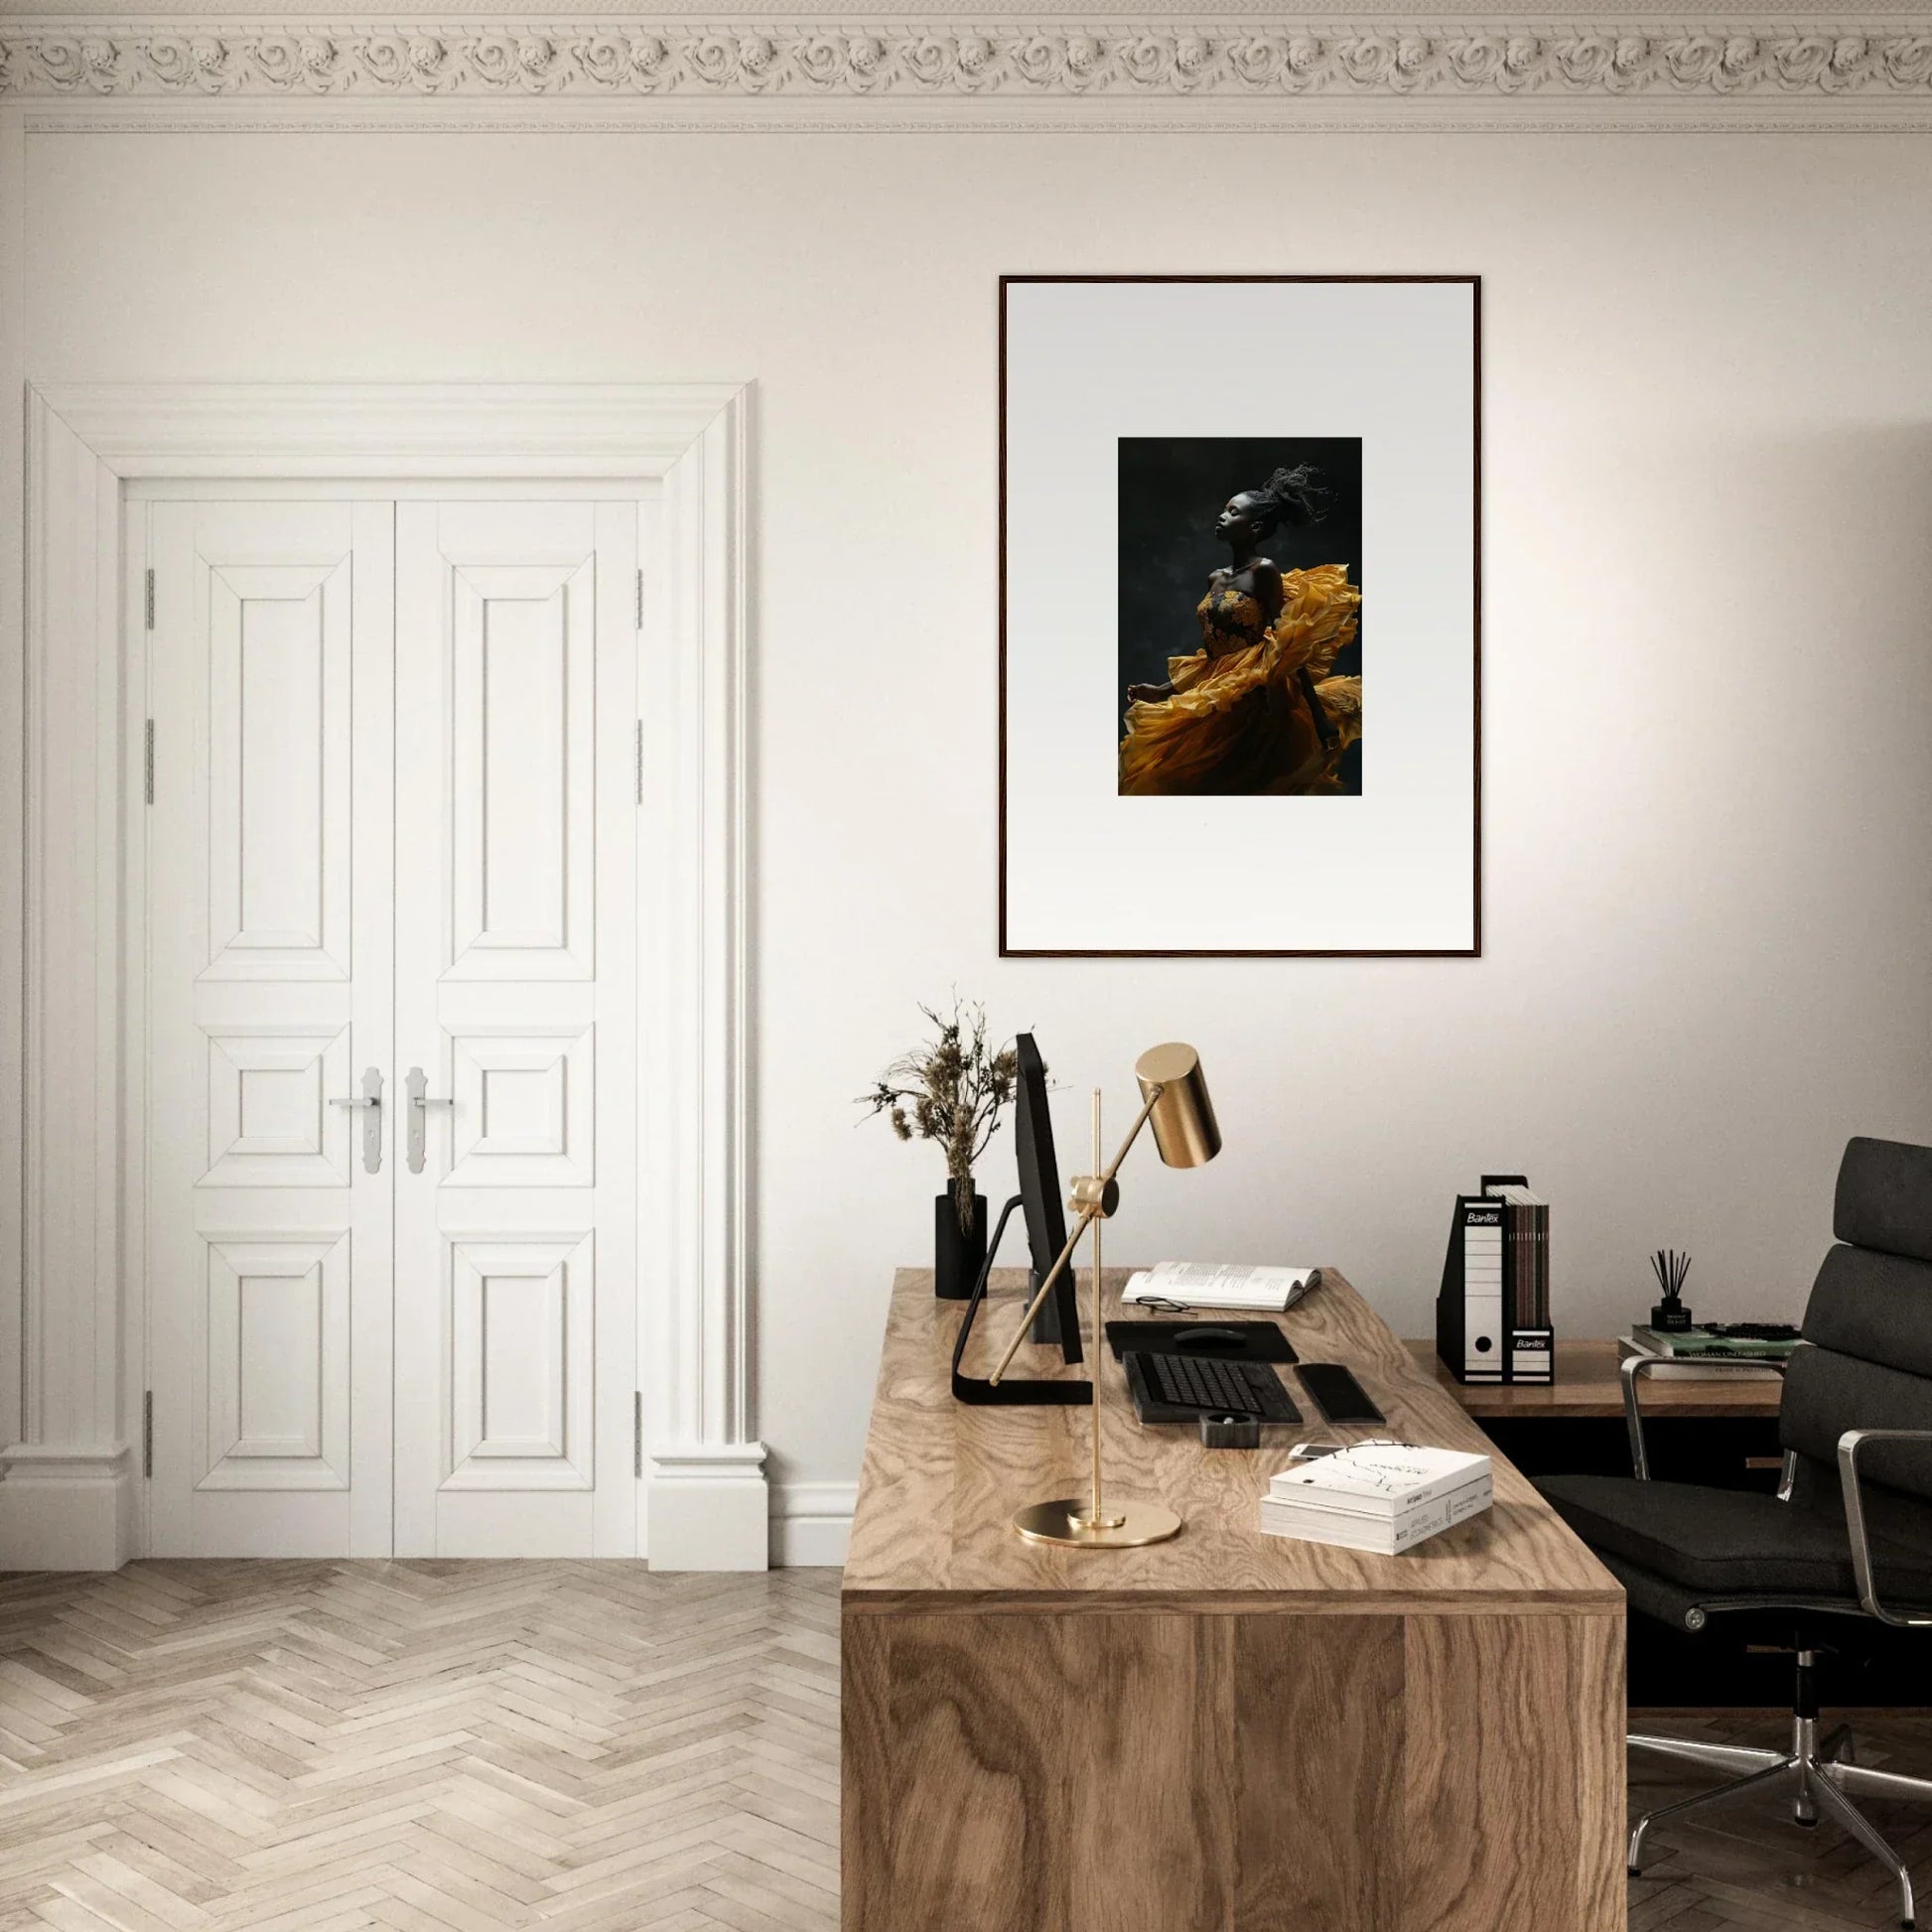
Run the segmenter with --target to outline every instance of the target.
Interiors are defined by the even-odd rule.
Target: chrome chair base
[[[1907,1866],[1853,1802],[1852,1795],[1932,1801],[1932,1781],[1859,1766],[1851,1730],[1843,1724],[1820,1739],[1815,1717],[1793,1718],[1792,1745],[1788,1752],[1637,1734],[1628,1736],[1628,1745],[1737,1774],[1716,1788],[1653,1810],[1638,1820],[1629,1838],[1627,1863],[1630,1875],[1637,1875],[1645,1837],[1653,1826],[1745,1796],[1784,1792],[1791,1796],[1794,1823],[1814,1827],[1822,1815],[1840,1826],[1892,1873],[1898,1887],[1901,1927],[1914,1925],[1914,1894]]]

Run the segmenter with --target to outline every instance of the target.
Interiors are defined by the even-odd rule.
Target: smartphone
[[[1325,1420],[1332,1424],[1384,1423],[1387,1419],[1371,1400],[1348,1368],[1340,1364],[1302,1363],[1298,1371],[1309,1394]]]

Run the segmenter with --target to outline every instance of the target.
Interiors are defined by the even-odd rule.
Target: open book
[[[1166,1262],[1132,1275],[1122,1296],[1125,1304],[1171,1303],[1188,1309],[1202,1308],[1281,1312],[1294,1306],[1318,1280],[1318,1269]]]

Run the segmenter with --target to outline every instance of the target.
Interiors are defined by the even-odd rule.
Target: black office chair
[[[1817,1278],[1780,1397],[1780,1441],[1785,1452],[1779,1494],[1772,1496],[1649,1480],[1638,1394],[1647,1363],[1625,1363],[1624,1386],[1635,1477],[1545,1477],[1538,1486],[1624,1586],[1631,1609],[1695,1633],[1716,1616],[1789,1644],[1798,1653],[1792,1740],[1786,1752],[1632,1734],[1628,1743],[1739,1775],[1719,1787],[1644,1815],[1631,1833],[1627,1863],[1634,1874],[1650,1827],[1744,1795],[1787,1791],[1799,1825],[1830,1817],[1896,1875],[1902,1925],[1913,1925],[1913,1894],[1907,1867],[1853,1802],[1854,1795],[1932,1800],[1932,1782],[1859,1765],[1848,1726],[1817,1736],[1816,1654],[1857,1638],[1860,1624],[1932,1627],[1932,1149],[1857,1138],[1846,1150],[1836,1188],[1833,1247]]]

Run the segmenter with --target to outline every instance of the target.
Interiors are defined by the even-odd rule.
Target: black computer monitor
[[[988,1253],[958,1327],[952,1352],[951,1387],[956,1400],[975,1405],[1081,1405],[1093,1401],[1092,1381],[1008,1376],[999,1381],[966,1373],[965,1364],[975,1324],[1006,1228],[1016,1208],[1024,1212],[1031,1252],[1031,1302],[1064,1246],[1066,1234],[1054,1149],[1044,1065],[1032,1035],[1017,1035],[1016,1152],[1021,1191],[1004,1204]],[[1071,1265],[1058,1280],[1028,1334],[1031,1340],[1058,1345],[1067,1365],[1084,1360]]]
[[[1031,1033],[1016,1035],[1017,1075],[1015,1136],[1019,1182],[1031,1254],[1031,1291],[1035,1294],[1066,1243],[1066,1230],[1052,1131],[1045,1066]],[[1031,1335],[1035,1342],[1059,1345],[1068,1364],[1083,1360],[1073,1270],[1069,1265],[1035,1318]]]

